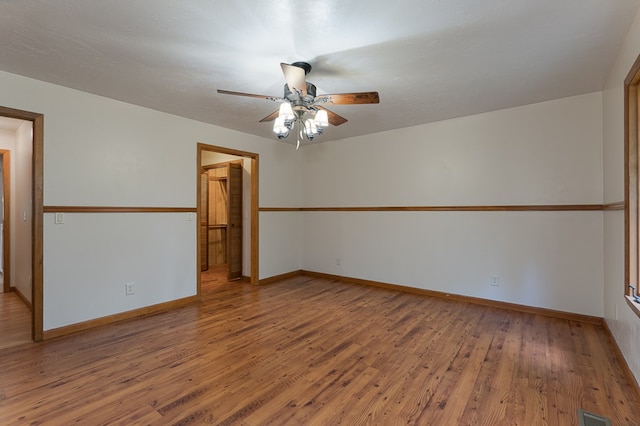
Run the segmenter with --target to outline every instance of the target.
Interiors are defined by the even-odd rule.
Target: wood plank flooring
[[[610,418],[614,425],[640,425],[640,404],[616,360],[604,330],[597,326],[328,280],[300,276],[259,288],[245,283],[229,283],[214,275],[203,275],[203,302],[177,310],[111,325],[44,342],[0,350],[0,425],[64,424],[101,425],[183,425],[200,424],[241,425],[299,424],[304,425],[410,424],[425,425],[577,425],[578,407]]]
[[[31,312],[27,306],[20,300],[16,293],[11,292],[9,293],[0,293],[0,349],[6,348],[26,343],[31,342]]]

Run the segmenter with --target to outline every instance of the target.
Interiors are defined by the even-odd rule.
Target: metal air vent
[[[611,421],[607,418],[591,413],[585,411],[581,409],[578,409],[578,418],[580,426],[611,426]]]

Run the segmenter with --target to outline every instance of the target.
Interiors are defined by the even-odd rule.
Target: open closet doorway
[[[226,280],[245,280],[258,285],[258,154],[198,143],[197,163],[198,167],[198,204],[197,208],[199,229],[197,235],[199,276],[206,271],[217,270],[224,270]],[[201,278],[197,281],[199,295],[201,290]]]
[[[241,159],[219,162],[221,154],[204,152],[203,159],[201,186],[202,214],[200,223],[202,240],[202,251],[201,272],[213,268],[219,269],[223,267],[227,270],[227,281],[243,278],[243,203],[244,194],[243,181],[244,161]]]
[[[0,155],[2,163],[2,206],[0,211],[2,234],[2,305],[0,345],[6,347],[21,343],[32,340],[38,341],[43,339],[42,278],[42,235],[43,199],[42,195],[43,173],[43,114],[0,107]]]

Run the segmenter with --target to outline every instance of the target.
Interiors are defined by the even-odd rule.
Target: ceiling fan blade
[[[329,123],[334,126],[338,126],[347,122],[348,120],[345,118],[323,107],[319,106],[316,105],[315,108],[324,110],[327,112],[328,118]]]
[[[279,110],[277,110],[260,120],[259,122],[266,122],[275,120],[278,116],[279,114]]]
[[[238,92],[219,89],[216,91],[220,94],[222,94],[240,96],[257,98],[271,100],[275,101],[279,101],[283,100],[282,98],[274,96],[262,95],[239,92]]]
[[[302,96],[307,96],[305,77],[305,70],[302,68],[284,63],[281,63],[281,67],[287,83],[289,90],[294,91],[302,92]]]
[[[335,104],[379,104],[379,97],[378,92],[357,92],[355,93],[327,94],[318,96],[315,98],[315,102],[323,102]]]

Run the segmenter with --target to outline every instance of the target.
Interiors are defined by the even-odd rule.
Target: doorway
[[[209,155],[203,155],[201,177],[201,190],[200,199],[202,203],[202,212],[200,225],[201,247],[201,273],[210,269],[225,269],[227,273],[226,279],[229,281],[243,278],[243,217],[245,212],[243,198],[245,192],[243,183],[244,165],[244,159],[240,158],[232,161],[219,162],[221,154],[215,153],[204,153]]]
[[[18,270],[27,272],[18,278],[17,285],[26,290],[23,296],[30,304],[30,330],[31,340],[38,341],[43,340],[43,150],[43,138],[44,118],[42,114],[5,107],[0,107],[0,119],[22,120],[31,123],[29,134],[23,137],[21,149],[29,152],[28,156],[13,155],[14,161],[17,165],[14,172],[22,171],[26,173],[30,188],[28,192],[22,191],[21,197],[12,209],[15,213],[5,215],[5,223],[14,216],[19,216],[20,220],[13,220],[15,226],[27,226],[30,237],[27,241],[11,241],[9,247],[15,247],[15,270],[11,270],[9,275],[6,269],[11,262],[6,262],[4,266],[9,288],[13,288],[16,280]],[[18,157],[26,159],[26,162],[20,161]],[[26,251],[26,255],[17,255]],[[23,260],[27,265],[22,265]],[[7,207],[5,202],[5,212]]]
[[[235,262],[233,274],[237,273],[239,277],[246,277],[254,286],[259,284],[258,271],[258,185],[259,154],[199,143],[197,150],[197,192],[198,196],[197,213],[199,228],[197,234],[197,244],[198,294],[201,295],[201,274],[210,257],[208,252],[207,235],[209,231],[208,209],[208,198],[209,191],[205,191],[208,180],[208,172],[206,182],[203,172],[215,164],[236,164],[236,166],[229,166],[229,170],[234,169],[241,172],[242,192],[241,210],[233,212],[224,225],[229,228],[226,233],[228,241],[235,228],[235,239],[240,235],[242,252],[241,257],[234,260],[228,264]],[[218,178],[220,185],[224,179]],[[228,276],[232,276],[230,267]],[[226,181],[224,188],[228,188]],[[229,252],[229,256],[236,256]],[[229,247],[227,240],[225,246]],[[238,183],[238,178],[233,180]]]

